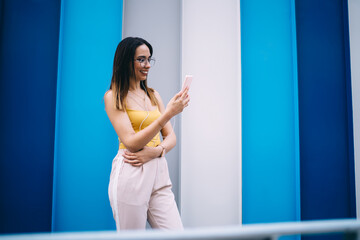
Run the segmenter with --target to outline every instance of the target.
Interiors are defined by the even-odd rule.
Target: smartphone
[[[183,83],[182,90],[183,92],[186,87],[188,87],[189,89],[193,78],[193,76],[191,75],[187,75],[186,74],[185,79]]]

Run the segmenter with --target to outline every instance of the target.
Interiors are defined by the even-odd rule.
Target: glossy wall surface
[[[358,67],[360,64],[360,45],[358,44],[360,41],[360,2],[356,0],[349,0],[348,3],[349,32],[350,52],[351,81],[352,98],[353,122],[353,127],[354,151],[355,173],[359,173],[360,171],[360,68]],[[360,174],[355,174],[356,184],[355,186],[356,190],[356,201],[357,219],[360,215]]]
[[[302,0],[296,2],[298,49],[299,95],[300,136],[301,190],[301,215],[303,220],[320,219],[345,218],[356,217],[355,199],[354,162],[352,118],[351,85],[349,58],[349,36],[347,10],[347,1],[310,1]]]
[[[69,231],[113,229],[115,225],[113,219],[108,197],[108,185],[112,160],[116,156],[118,143],[116,134],[112,127],[104,109],[103,96],[109,87],[112,73],[113,58],[117,45],[121,40],[122,18],[122,1],[113,0],[104,2],[100,0],[84,1],[63,0],[61,4],[61,13],[57,91],[56,122],[54,162],[54,188],[52,226],[52,231]]]
[[[242,214],[243,223],[258,223],[292,221],[300,220],[300,196],[299,173],[298,116],[296,38],[294,1],[283,0],[274,2],[243,0],[241,4],[242,68],[242,122],[243,162],[242,169],[243,188],[242,195],[243,199]]]
[[[51,231],[53,171],[56,92],[57,77],[60,0],[42,1],[12,0],[1,0],[0,6],[0,143],[0,233]]]
[[[188,108],[182,113],[181,132],[181,210],[184,227],[204,227],[240,224],[241,219],[241,82],[240,25],[240,3],[236,0],[223,1],[219,0],[210,1],[204,0],[195,1],[184,0],[182,7],[182,80],[187,73],[194,76],[190,91],[191,100]]]

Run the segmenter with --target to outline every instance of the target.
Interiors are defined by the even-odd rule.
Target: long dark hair
[[[126,97],[128,93],[130,85],[130,78],[134,73],[134,60],[136,48],[144,44],[149,48],[150,53],[151,57],[153,53],[153,47],[145,40],[141,38],[135,37],[127,37],[120,42],[117,47],[114,58],[113,68],[113,72],[111,80],[110,88],[113,92],[113,96],[116,109],[121,110],[126,109]],[[152,105],[158,105],[158,103],[152,88],[148,88],[146,78],[140,86],[146,92],[151,101]]]

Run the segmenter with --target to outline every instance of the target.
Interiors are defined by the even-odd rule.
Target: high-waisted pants
[[[183,229],[183,227],[176,204],[173,193],[171,190],[172,185],[169,176],[167,162],[165,157],[157,158],[153,159],[139,167],[135,167],[130,164],[124,162],[122,154],[124,150],[120,149],[113,161],[108,192],[117,230],[136,229],[145,229],[147,219],[152,228],[175,230]]]

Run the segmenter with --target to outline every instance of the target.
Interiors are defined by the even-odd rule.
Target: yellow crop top
[[[135,132],[139,131],[140,124],[141,126],[141,130],[145,128],[151,124],[154,121],[162,115],[158,109],[151,111],[136,110],[126,109],[128,115],[131,122],[133,128]],[[152,147],[156,147],[157,146],[161,143],[160,136],[160,131],[146,146]],[[120,144],[119,145],[119,149],[126,149],[125,145],[119,140]],[[149,113],[149,115],[147,118],[147,113]]]

